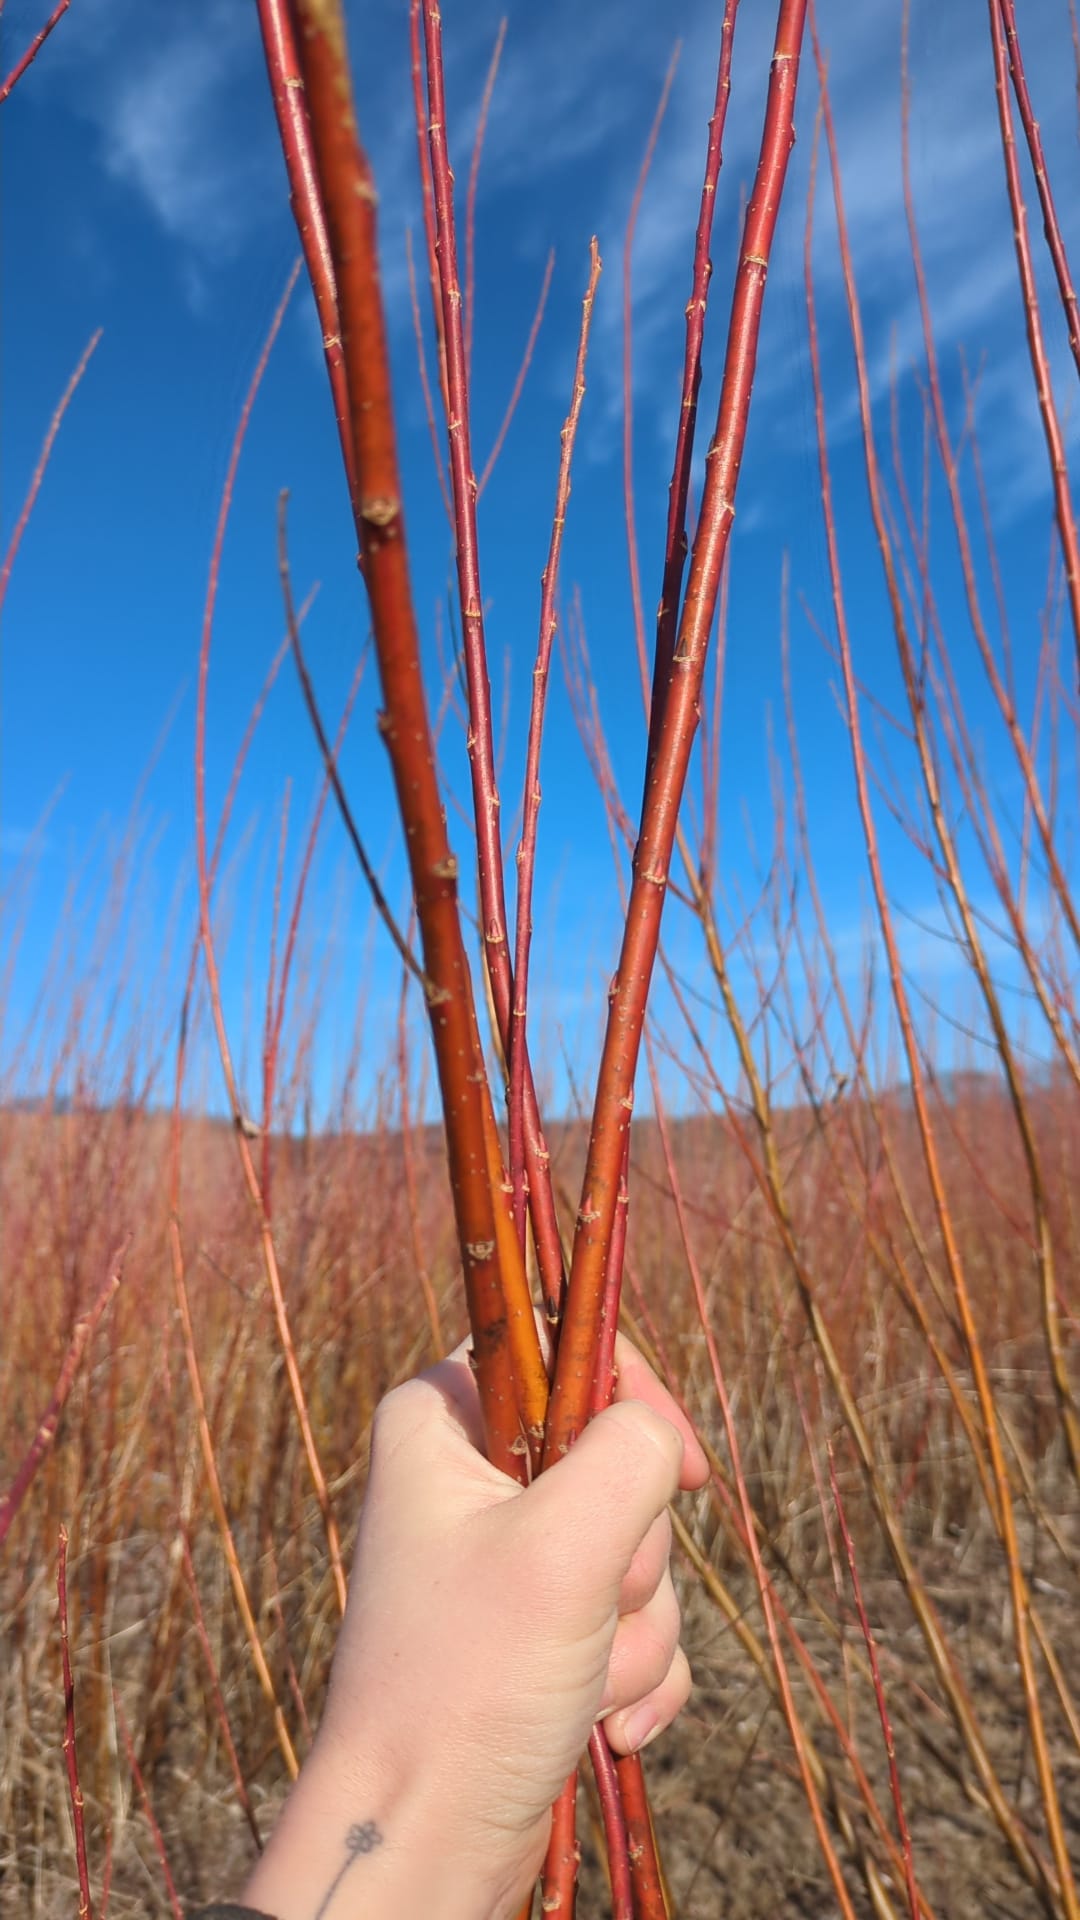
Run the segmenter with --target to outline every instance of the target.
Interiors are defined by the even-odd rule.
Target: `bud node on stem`
[[[360,516],[366,523],[382,529],[390,525],[400,515],[400,501],[394,496],[372,496],[360,500]]]

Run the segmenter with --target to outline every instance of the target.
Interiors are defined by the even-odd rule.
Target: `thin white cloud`
[[[250,236],[279,212],[278,179],[281,163],[273,136],[253,7],[240,0],[206,0],[198,9],[148,7],[135,0],[84,0],[71,11],[71,32],[56,36],[56,54],[45,75],[72,112],[91,122],[98,135],[104,173],[134,194],[157,224],[185,249],[180,274],[189,291],[202,285],[201,267],[235,256]]]
[[[144,54],[118,79],[101,119],[105,162],[109,173],[138,191],[166,231],[201,253],[232,252],[251,224],[252,200],[260,169],[255,156],[237,149],[227,135],[230,87],[248,50],[229,9],[216,28],[204,18],[188,22]]]

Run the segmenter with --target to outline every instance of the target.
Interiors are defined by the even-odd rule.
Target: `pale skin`
[[[634,1346],[619,1336],[615,1403],[592,1422],[569,1454],[524,1490],[485,1459],[477,1392],[463,1345],[448,1360],[388,1395],[375,1415],[370,1472],[345,1616],[318,1738],[241,1899],[279,1920],[513,1920],[543,1863],[553,1803],[602,1717],[614,1752],[634,1752],[671,1723],[690,1696],[691,1672],[679,1643],[680,1615],[670,1571],[671,1532],[666,1507],[676,1491],[704,1486],[709,1466],[690,1427]]]

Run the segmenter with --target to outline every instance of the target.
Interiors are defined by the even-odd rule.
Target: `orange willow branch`
[[[456,559],[469,713],[468,747],[476,840],[482,941],[503,1057],[509,1060],[513,991],[509,952],[498,794],[480,576],[476,508],[477,491],[472,461],[467,372],[458,275],[452,175],[448,149],[440,14],[433,0],[422,0],[428,90],[430,159],[436,220],[437,269],[446,353],[447,414],[456,543]],[[523,1052],[526,1169],[538,1262],[546,1301],[559,1300],[563,1288],[563,1262],[549,1164],[525,1034],[517,1042]]]
[[[542,585],[538,644],[534,671],[522,809],[522,832],[517,854],[518,878],[512,1012],[509,1060],[509,1152],[515,1222],[521,1246],[525,1244],[526,1210],[524,1131],[525,1125],[526,1024],[532,920],[531,913],[540,802],[540,757],[552,643],[557,626],[556,599],[574,445],[585,389],[585,370],[592,314],[602,264],[595,235],[590,244],[590,273],[584,298],[570,409],[561,431],[561,452],[551,537]],[[561,1312],[562,1300],[548,1296],[545,1306],[552,1320]]]
[[[0,568],[0,608],[4,602],[14,561],[38,496],[58,432],[72,398],[83,377],[90,359],[103,335],[100,328],[94,332],[70,377],[52,418],[36,464],[26,496]]]
[[[1008,61],[1002,29],[1004,11],[998,0],[988,0],[990,32],[1002,149],[1032,370],[1047,446],[1055,504],[1055,516],[1061,544],[1078,664],[1080,670],[1080,542],[1070,491],[1065,446],[1053,393],[1029,238],[1008,93]]]
[[[116,1250],[109,1262],[106,1279],[90,1308],[76,1323],[53,1392],[32,1440],[7,1492],[0,1501],[0,1547],[45,1456],[53,1444],[62,1411],[67,1401],[87,1348],[120,1283],[127,1241]]]
[[[613,1227],[625,1136],[629,1126],[647,995],[656,957],[663,905],[680,804],[695,731],[709,636],[734,512],[734,497],[746,432],[766,276],[794,133],[793,113],[807,0],[781,0],[758,167],[747,213],[734,295],[716,432],[706,460],[706,479],[688,586],[655,761],[645,796],[625,930],[605,1037],[575,1239],[569,1292],[548,1421],[545,1460],[565,1452],[587,1420],[603,1294],[607,1247]]]
[[[67,1527],[62,1523],[59,1530],[57,1584],[64,1698],[65,1728],[63,1744],[72,1810],[80,1894],[79,1907],[79,1920],[94,1920],[90,1891],[86,1843],[83,1795],[79,1778],[77,1757],[74,1700],[74,1684],[70,1659],[66,1576],[68,1537]]]
[[[494,1463],[518,1479],[524,1478],[522,1419],[530,1421],[531,1407],[518,1408],[518,1391],[542,1362],[524,1273],[501,1272],[487,1140],[496,1127],[480,1048],[458,907],[457,866],[448,844],[420,664],[419,641],[411,592],[390,386],[389,359],[377,263],[374,182],[355,118],[341,0],[298,0],[299,45],[312,129],[314,161],[337,283],[356,485],[357,526],[385,705],[379,724],[389,755],[406,837],[424,957],[427,1001],[446,1123],[449,1167],[489,1455]]]
[[[59,0],[43,26],[34,37],[23,55],[0,86],[0,105],[8,98],[15,86],[28,69],[70,5],[72,0]]]

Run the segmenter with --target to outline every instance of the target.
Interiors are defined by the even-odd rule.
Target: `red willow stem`
[[[416,281],[411,231],[407,226],[405,233],[406,254],[411,313],[417,352],[418,369],[425,412],[432,448],[437,480],[448,522],[453,526],[453,513],[443,465],[441,449],[427,366],[427,361]]]
[[[1034,271],[1008,91],[1008,61],[1003,31],[1003,9],[998,0],[988,0],[990,32],[1002,149],[1032,370],[1046,440],[1055,505],[1055,516],[1062,549],[1067,590],[1080,671],[1080,541],[1070,491],[1065,447],[1054,397],[1043,332],[1037,285]]]
[[[316,174],[337,281],[356,478],[357,527],[385,705],[379,724],[389,755],[406,838],[424,957],[425,989],[444,1110],[450,1175],[489,1458],[518,1481],[524,1478],[523,1440],[515,1380],[539,1346],[522,1268],[523,1302],[510,1296],[512,1276],[501,1262],[488,1150],[495,1129],[489,1089],[478,1044],[471,985],[458,908],[457,867],[447,837],[420,663],[419,638],[411,592],[390,386],[389,358],[377,263],[375,186],[356,125],[341,0],[297,0],[300,56],[311,120]]]
[[[348,400],[335,279],[326,230],[315,179],[310,123],[288,0],[257,0],[261,33],[273,103],[290,187],[290,200],[315,301],[350,498],[355,494],[355,475],[348,426]]]
[[[420,12],[421,0],[410,0],[409,20],[411,73],[427,262],[437,349],[440,390],[445,413],[449,414],[445,339],[439,289],[434,200],[424,98],[422,41]]]
[[[1048,172],[1039,123],[1034,113],[1020,45],[1014,0],[999,0],[1000,13],[1008,51],[1009,70],[1028,146],[1043,218],[1045,238],[1051,257],[1068,326],[1069,343],[1077,369],[1080,374],[1080,314]]]
[[[611,1920],[647,1920],[644,1912],[635,1905],[629,1837],[614,1758],[601,1725],[594,1726],[589,1742],[589,1752],[593,1767],[605,1836],[612,1905]]]
[[[580,1862],[580,1850],[576,1835],[576,1810],[577,1772],[576,1768],[553,1807],[551,1833],[541,1881],[541,1914],[553,1913],[573,1920],[575,1908],[577,1876]],[[528,1908],[518,1920],[527,1920]]]
[[[464,342],[466,373],[471,374],[471,366],[475,313],[474,302],[475,280],[475,213],[480,163],[490,108],[508,25],[507,19],[504,15],[500,23],[484,86],[471,156],[466,203],[465,251],[466,267],[464,314]]]
[[[615,1767],[627,1837],[633,1892],[633,1920],[669,1920],[669,1910],[646,1790],[641,1754],[615,1757]]]
[[[631,1895],[630,1920],[668,1920],[662,1874],[649,1810],[641,1755],[612,1756],[602,1727],[595,1729],[589,1748],[604,1818],[616,1920],[622,1911],[619,1902],[624,1857]],[[627,1134],[614,1225],[608,1255],[600,1334],[590,1409],[594,1414],[611,1403],[615,1385],[614,1355],[628,1224],[629,1138]]]
[[[436,220],[437,267],[446,353],[447,411],[459,595],[469,711],[468,747],[476,838],[482,943],[503,1056],[509,1059],[513,986],[510,967],[501,837],[477,534],[476,485],[471,452],[468,390],[453,204],[453,180],[448,151],[440,12],[432,0],[423,0],[422,9],[428,90],[430,160]],[[556,1310],[564,1288],[562,1255],[549,1166],[525,1035],[519,1041],[523,1054],[526,1166],[541,1282],[549,1314]]]
[[[0,568],[0,608],[3,605],[15,559],[38,496],[58,432],[68,407],[102,335],[100,327],[92,335],[69,379],[51,420],[19,515]]]
[[[167,1895],[175,1920],[185,1920],[169,1864],[162,1834],[136,1754],[130,1730],[118,1698],[114,1695],[114,1707],[132,1774],[151,1832],[151,1836],[161,1867]]]
[[[701,362],[708,291],[713,271],[710,250],[726,115],[730,97],[733,42],[738,0],[725,0],[713,112],[708,125],[707,153],[695,241],[691,295],[686,308],[686,332],[680,410],[669,499],[662,587],[657,617],[646,769],[646,780],[654,757],[666,689],[670,677],[683,574],[688,548],[686,525],[699,392],[702,374]]]
[[[6,1494],[0,1500],[0,1547],[45,1456],[53,1444],[61,1414],[69,1396],[87,1348],[120,1283],[127,1242],[116,1250],[109,1262],[106,1279],[90,1308],[76,1323],[50,1400],[39,1420],[32,1440]]]
[[[6,100],[32,63],[60,20],[71,4],[71,0],[59,0],[43,26],[34,37],[24,53],[0,86],[0,105]]]
[[[74,1685],[70,1658],[66,1576],[67,1564],[68,1532],[65,1524],[59,1527],[57,1585],[64,1699],[65,1729],[63,1744],[72,1810],[78,1876],[80,1889],[79,1920],[93,1920],[85,1833],[84,1800],[79,1778],[76,1744]]]
[[[433,0],[423,0],[422,11],[427,72],[430,153],[436,222],[436,251],[447,366],[449,451],[455,517],[456,559],[469,709],[468,748],[476,828],[483,943],[495,995],[498,1024],[504,1052],[508,1053],[510,998],[502,853],[499,826],[500,804],[494,758],[490,682],[488,677],[476,517],[476,487],[472,461],[465,340],[462,324],[452,177],[448,148],[440,15]]]
[[[544,1459],[549,1462],[565,1452],[587,1420],[608,1248],[613,1226],[625,1135],[629,1127],[647,995],[653,971],[679,807],[697,723],[697,709],[720,578],[734,512],[734,497],[745,438],[768,262],[794,134],[793,111],[808,0],[781,0],[757,173],[747,213],[735,287],[716,433],[706,460],[706,478],[688,585],[654,765],[645,797],[622,948],[608,1018],[574,1244],[571,1278],[548,1420]]]
[[[632,251],[640,207],[668,103],[681,50],[681,42],[677,41],[671,55],[639,170],[624,235],[622,301],[623,329],[623,485],[633,625],[644,702],[648,713],[649,681],[633,489],[632,324]]]
[[[525,1181],[525,1045],[532,922],[531,915],[539,812],[541,801],[540,758],[552,643],[557,627],[557,588],[575,439],[585,392],[585,370],[593,308],[602,265],[596,236],[590,242],[590,271],[583,305],[570,408],[561,431],[561,452],[549,552],[542,579],[538,645],[534,669],[522,809],[522,832],[517,854],[518,877],[512,1011],[509,1054],[509,1152],[515,1224],[522,1248],[525,1244],[527,1200]],[[548,1299],[548,1312],[561,1310],[561,1302]]]

